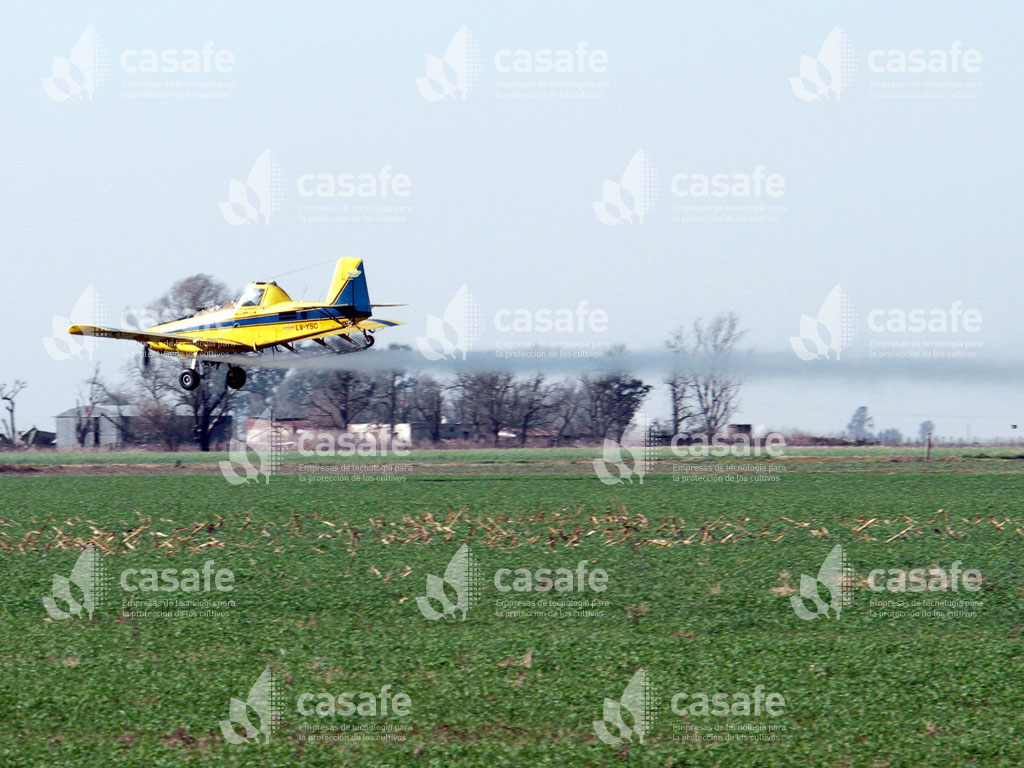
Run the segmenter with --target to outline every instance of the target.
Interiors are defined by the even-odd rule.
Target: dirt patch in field
[[[0,474],[14,473],[15,474],[26,474],[39,472],[39,468],[32,465],[0,464]]]
[[[0,465],[0,474],[9,474],[49,476],[160,475],[209,474],[220,471],[217,463],[205,464],[190,464],[178,466],[154,463],[150,464],[142,463],[123,464],[97,463],[91,464],[44,465]]]

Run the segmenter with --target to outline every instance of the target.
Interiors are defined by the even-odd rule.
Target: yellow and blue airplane
[[[144,361],[148,362],[149,351],[175,354],[184,359],[191,358],[191,365],[179,374],[179,383],[186,390],[194,390],[200,385],[199,362],[219,365],[221,361],[209,357],[263,352],[280,346],[297,353],[293,343],[311,340],[335,352],[324,340],[335,335],[359,349],[367,349],[374,344],[373,331],[402,324],[398,321],[372,318],[373,307],[404,306],[400,304],[370,304],[362,258],[343,258],[338,260],[325,303],[293,301],[275,282],[253,282],[247,287],[238,301],[215,309],[204,310],[192,316],[157,325],[142,331],[114,329],[88,325],[71,325],[68,334],[131,340],[144,344]],[[246,379],[245,369],[228,362],[227,385],[235,390],[244,386]],[[355,333],[363,334],[362,345],[350,337]]]

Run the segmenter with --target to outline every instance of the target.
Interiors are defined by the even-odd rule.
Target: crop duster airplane
[[[179,374],[179,383],[186,390],[195,390],[200,384],[199,363],[218,365],[223,361],[206,359],[212,356],[257,353],[280,346],[296,353],[293,343],[303,341],[313,341],[334,352],[324,339],[335,335],[360,350],[370,348],[374,344],[373,331],[402,324],[397,321],[370,317],[375,306],[404,306],[400,304],[370,304],[362,258],[343,258],[338,260],[325,303],[293,301],[275,282],[254,282],[247,287],[237,302],[139,331],[114,329],[87,325],[72,325],[68,334],[131,340],[144,344],[144,363],[148,363],[150,351],[174,353],[184,359],[191,358],[191,365]],[[229,362],[226,383],[230,388],[241,389],[247,380],[244,369]],[[361,344],[350,337],[355,333],[363,334]]]

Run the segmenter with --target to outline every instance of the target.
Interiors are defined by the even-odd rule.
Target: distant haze
[[[430,315],[441,318],[461,285],[467,285],[484,321],[465,364],[491,358],[503,342],[560,341],[626,345],[646,381],[660,386],[648,403],[652,417],[666,415],[664,341],[675,327],[734,310],[747,333],[740,422],[820,432],[842,431],[857,405],[868,405],[877,429],[897,427],[909,438],[927,418],[948,438],[1015,438],[1011,424],[1023,423],[1021,331],[1022,89],[1020,54],[1024,7],[941,6],[918,2],[871,6],[641,3],[584,7],[516,2],[491,11],[473,3],[381,8],[378,4],[246,5],[185,2],[147,8],[146,14],[66,3],[9,7],[1,33],[6,64],[0,151],[6,173],[0,199],[7,321],[0,381],[26,380],[18,402],[18,426],[52,429],[53,415],[69,407],[95,363],[114,381],[132,344],[100,340],[92,358],[55,359],[42,342],[92,284],[113,326],[127,307],[144,307],[182,277],[203,271],[235,288],[276,276],[293,298],[323,299],[336,257],[363,257],[373,302],[408,302],[378,312],[408,324],[379,332],[375,351],[339,358],[338,365],[365,365],[391,342],[417,347]],[[577,310],[581,301],[607,318],[562,332],[505,330],[516,311]],[[792,344],[813,329],[834,359],[802,360]],[[802,54],[833,74],[827,99],[801,73]],[[931,72],[899,71],[917,49],[928,53]],[[70,98],[54,56],[72,59],[71,80],[82,89]],[[534,363],[557,376],[586,367],[549,358]],[[91,26],[87,74],[73,48]],[[837,285],[844,302],[826,304]],[[914,331],[914,316],[934,323]]]

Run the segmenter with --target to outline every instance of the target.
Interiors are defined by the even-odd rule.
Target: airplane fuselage
[[[156,351],[174,351],[188,354],[203,351],[187,342],[189,338],[203,337],[209,341],[221,340],[242,345],[254,351],[273,346],[315,338],[323,334],[336,334],[350,328],[353,333],[358,332],[357,324],[371,317],[369,313],[355,311],[354,308],[307,302],[288,301],[256,308],[237,307],[230,305],[150,328],[150,332],[183,336],[182,342],[171,344],[153,341],[149,346]]]

